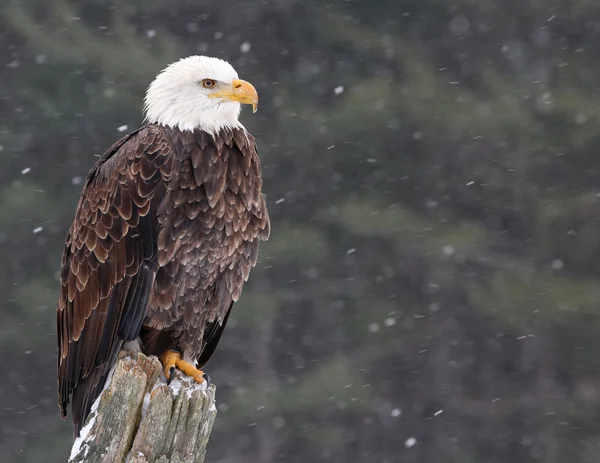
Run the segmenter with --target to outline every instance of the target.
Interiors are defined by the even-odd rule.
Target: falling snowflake
[[[394,326],[396,324],[396,320],[394,318],[390,317],[384,321],[384,324],[389,327],[390,326]]]
[[[445,245],[443,249],[443,253],[446,255],[450,255],[454,254],[455,250],[453,246],[449,245]]]
[[[279,429],[283,428],[285,425],[285,419],[282,417],[278,416],[273,419],[273,423],[276,428]]]

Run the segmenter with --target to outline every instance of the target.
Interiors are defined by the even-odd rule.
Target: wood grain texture
[[[217,412],[215,405],[215,386],[201,387],[185,378],[177,371],[175,380],[181,386],[178,392],[163,383],[159,377],[161,366],[156,357],[147,357],[141,353],[135,354],[121,352],[110,384],[100,396],[98,408],[89,415],[82,437],[75,441],[75,453],[70,461],[74,463],[114,463],[127,461],[133,463],[203,463],[208,440]]]

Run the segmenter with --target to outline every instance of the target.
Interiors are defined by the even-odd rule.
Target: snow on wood
[[[79,438],[74,443],[69,463],[111,463],[116,462],[139,463],[203,463],[208,440],[217,411],[215,405],[215,387],[196,384],[178,372],[169,387],[161,376],[161,365],[155,357],[147,357],[142,354],[123,351],[119,355],[112,378],[93,408]]]

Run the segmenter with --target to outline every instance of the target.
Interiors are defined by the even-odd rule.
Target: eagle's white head
[[[217,58],[202,56],[190,56],[170,65],[160,73],[150,85],[146,94],[144,108],[147,122],[160,124],[185,130],[199,129],[213,134],[221,129],[242,127],[238,119],[242,104],[251,104],[255,112],[259,101],[256,89],[249,83],[239,79],[236,70],[227,62]]]

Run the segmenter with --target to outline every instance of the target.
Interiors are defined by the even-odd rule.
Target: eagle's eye
[[[213,88],[216,84],[216,81],[212,79],[203,79],[201,82],[202,86],[205,88],[209,89]]]

